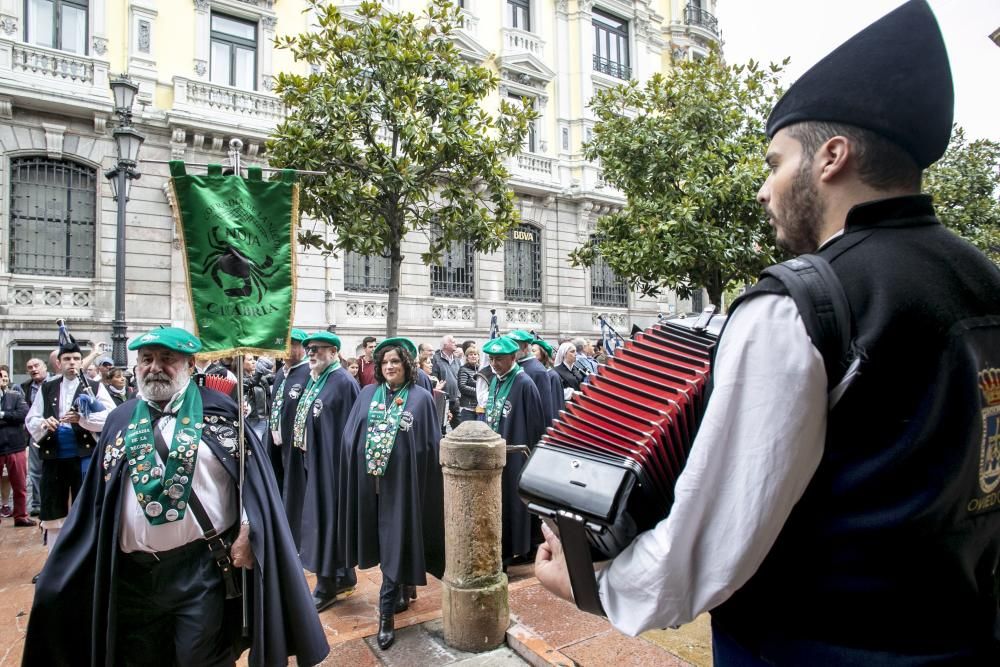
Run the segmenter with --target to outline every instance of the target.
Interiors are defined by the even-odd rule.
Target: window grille
[[[474,292],[474,253],[471,241],[454,241],[449,248],[442,254],[441,265],[431,264],[431,296],[462,298],[473,298]],[[432,232],[437,236],[440,232],[436,231]]]
[[[591,266],[591,300],[593,306],[620,307],[628,307],[628,289],[624,281],[617,276],[603,257],[597,255],[594,262]]]
[[[344,287],[346,291],[374,293],[388,293],[390,285],[391,265],[390,258],[380,255],[362,255],[352,252],[344,252]]]
[[[530,10],[530,0],[507,0],[508,12],[510,27],[526,31],[531,31]]]
[[[627,80],[631,78],[631,73],[629,51],[629,35],[628,22],[615,16],[595,9],[592,22],[594,31],[593,62],[594,70],[620,79]]]
[[[88,17],[88,0],[26,0],[25,41],[32,44],[85,55],[87,51]]]
[[[505,243],[505,298],[514,301],[541,302],[541,253],[540,230],[528,224],[521,224],[512,229]]]
[[[212,83],[236,87],[245,90],[256,90],[257,26],[254,22],[216,13],[211,15],[211,52],[210,79]]]
[[[10,247],[10,266],[13,273],[79,277],[93,277],[95,269],[96,199],[96,170],[67,161],[39,157],[11,158]]]

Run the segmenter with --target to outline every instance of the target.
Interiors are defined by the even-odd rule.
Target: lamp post
[[[113,197],[117,204],[116,273],[115,312],[112,329],[112,358],[116,367],[127,368],[127,327],[125,319],[125,261],[126,207],[131,181],[139,178],[140,174],[136,167],[139,150],[145,138],[132,127],[132,105],[140,87],[123,74],[110,80],[110,85],[114,99],[114,111],[119,121],[113,133],[117,154],[116,165],[104,173],[111,186]]]

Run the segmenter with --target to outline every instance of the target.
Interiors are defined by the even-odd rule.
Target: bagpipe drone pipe
[[[668,515],[672,504],[674,485],[683,468],[707,400],[712,355],[724,317],[713,317],[714,306],[697,318],[659,322],[627,339],[570,399],[534,449],[523,470],[519,484],[520,495],[530,511],[542,517],[561,537],[577,607],[585,611],[602,615],[593,563],[615,557],[642,532],[651,528]]]

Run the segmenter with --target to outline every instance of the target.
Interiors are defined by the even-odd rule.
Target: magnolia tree
[[[726,65],[717,52],[703,60],[678,64],[669,75],[656,74],[643,84],[633,81],[598,93],[590,102],[598,121],[586,150],[587,159],[600,161],[605,180],[625,193],[628,202],[621,211],[599,219],[593,239],[571,254],[573,263],[589,265],[599,256],[631,287],[651,296],[668,287],[685,299],[704,285],[713,304],[719,304],[724,290],[751,281],[778,257],[773,233],[755,196],[766,175],[763,159],[767,143],[764,130],[766,118],[777,97],[780,65]]]
[[[468,241],[476,251],[496,251],[518,219],[505,165],[506,158],[519,152],[535,113],[524,106],[499,100],[497,113],[487,112],[484,103],[499,85],[496,71],[467,61],[460,54],[452,38],[460,23],[459,9],[449,0],[431,0],[424,14],[382,12],[380,2],[363,1],[353,16],[344,15],[330,2],[310,0],[307,5],[316,18],[317,28],[296,36],[278,37],[277,44],[311,67],[311,75],[280,73],[275,87],[289,113],[266,144],[271,165],[326,172],[325,176],[304,178],[300,205],[303,211],[336,231],[334,242],[314,230],[300,232],[300,243],[330,253],[340,250],[389,257],[391,266],[386,336],[397,333],[402,240],[410,233],[421,233],[431,241],[421,260],[426,264],[440,261],[441,254],[456,242]]]

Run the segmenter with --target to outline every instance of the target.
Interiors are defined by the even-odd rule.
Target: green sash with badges
[[[488,426],[499,434],[499,424],[503,414],[503,408],[506,402],[514,381],[515,376],[524,371],[516,362],[513,368],[503,382],[499,382],[496,375],[491,379],[485,411],[486,418]]]
[[[393,399],[387,400],[387,383],[382,383],[375,391],[368,413],[365,448],[366,469],[368,474],[378,477],[383,475],[387,467],[398,431],[408,395],[409,384],[400,389]]]
[[[136,498],[151,526],[178,521],[184,517],[191,491],[203,423],[203,406],[200,391],[194,382],[189,382],[176,414],[177,420],[167,460],[159,465],[156,459],[153,428],[148,403],[143,400],[138,402],[124,437],[124,449]]]
[[[330,374],[341,366],[339,361],[333,361],[317,379],[311,376],[297,406],[293,426],[293,446],[305,451],[307,446],[305,440],[305,425],[311,405],[324,386]]]

